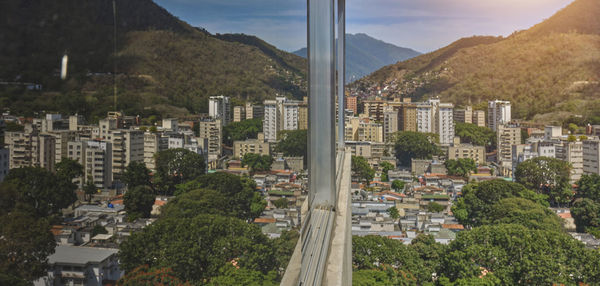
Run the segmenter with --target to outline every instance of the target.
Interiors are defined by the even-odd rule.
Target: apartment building
[[[473,123],[473,111],[471,106],[466,106],[465,108],[461,109],[455,109],[454,112],[453,116],[455,121],[461,123],[469,123],[469,124]]]
[[[54,171],[56,158],[55,151],[56,151],[55,140],[53,136],[46,134],[40,134],[37,128],[30,124],[26,124],[24,131],[9,132],[5,132],[4,143],[9,153],[9,169],[33,166],[44,168],[50,171]]]
[[[596,139],[592,140],[585,140],[582,142],[583,162],[583,174],[596,174],[600,175],[600,140]]]
[[[266,142],[276,142],[277,138],[277,132],[281,129],[280,122],[280,118],[281,116],[277,101],[273,100],[265,100],[264,103],[264,112],[263,131],[265,138]]]
[[[496,131],[500,125],[507,124],[511,121],[511,103],[508,101],[494,100],[496,101],[488,101],[488,127],[494,131]]]
[[[384,108],[385,107],[387,103],[386,101],[378,100],[368,100],[363,102],[364,109],[364,113],[366,117],[372,118],[377,121],[382,122],[383,122],[383,118]]]
[[[246,113],[245,106],[235,106],[233,109],[233,122],[240,122],[245,119],[246,119]]]
[[[211,118],[220,120],[221,124],[225,126],[229,124],[231,120],[231,112],[230,101],[229,97],[223,96],[211,96],[209,99],[209,115]]]
[[[392,109],[384,112],[383,138],[384,141],[388,141],[390,137],[390,135],[394,133],[399,131],[399,115],[398,117],[399,112],[396,110]]]
[[[472,124],[474,124],[480,127],[485,127],[486,125],[486,120],[485,111],[479,110],[474,110],[472,116]]]
[[[478,164],[486,164],[486,152],[485,147],[481,146],[476,146],[468,144],[459,144],[461,145],[456,145],[448,147],[448,159],[452,160],[461,159],[470,159],[474,160]]]
[[[249,153],[263,155],[270,155],[270,143],[264,141],[264,133],[259,133],[257,139],[251,139],[243,141],[234,141],[233,152],[233,156],[240,159],[244,157],[244,155]]]
[[[434,132],[439,135],[439,143],[443,145],[452,145],[454,141],[455,131],[453,116],[453,104],[447,103],[438,103],[437,106],[435,115]]]
[[[68,158],[78,161],[84,167],[84,174],[83,178],[76,179],[75,183],[82,187],[91,178],[95,186],[100,189],[107,189],[111,187],[113,182],[112,155],[112,146],[111,142],[90,140],[91,141],[82,141],[68,142]]]
[[[283,103],[283,113],[282,111],[283,119],[283,126],[282,130],[298,130],[299,128],[299,102],[293,101],[287,101]]]
[[[264,116],[264,107],[260,105],[254,105],[251,103],[246,103],[245,107],[245,111],[246,119],[250,119],[261,118],[261,120]]]
[[[205,120],[199,122],[199,137],[203,150],[207,151],[208,160],[212,161],[216,160],[220,158],[222,154],[222,126],[221,121],[217,119],[216,120]]]
[[[564,161],[570,163],[572,167],[571,172],[571,183],[577,182],[581,177],[583,173],[584,163],[583,146],[583,142],[579,141],[575,141],[571,142],[562,140],[560,144],[556,145],[556,158]]]
[[[156,170],[155,158],[154,157],[157,152],[163,151],[168,149],[168,137],[164,137],[158,133],[145,132],[144,135],[144,162],[147,168],[153,172],[157,171]]]
[[[512,145],[521,144],[521,130],[519,127],[515,127],[506,125],[500,125],[497,129],[497,162],[501,164],[510,165],[512,166]],[[512,169],[512,167],[509,168]]]

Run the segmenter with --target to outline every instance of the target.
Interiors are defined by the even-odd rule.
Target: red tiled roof
[[[276,219],[274,218],[256,218],[254,221],[254,223],[275,223],[276,221]]]
[[[564,213],[558,214],[558,216],[564,219],[572,218],[572,216],[570,212],[566,213]]]
[[[453,229],[460,230],[464,230],[464,226],[461,224],[442,224],[442,228],[447,229]]]

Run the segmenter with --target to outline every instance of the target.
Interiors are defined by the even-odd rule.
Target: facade
[[[486,156],[485,147],[481,146],[476,146],[468,144],[462,144],[458,145],[452,146],[448,148],[448,159],[452,160],[461,159],[473,159],[477,164],[481,165],[486,163]]]
[[[485,115],[485,111],[479,110],[474,110],[472,116],[472,124],[474,124],[480,127],[485,127],[486,125],[485,120],[486,122]]]
[[[168,149],[168,137],[162,137],[161,134],[156,133],[146,132],[144,135],[144,162],[147,168],[153,172],[157,171],[156,170],[156,166],[155,162],[154,155],[159,152]]]
[[[233,109],[233,122],[240,122],[245,119],[246,119],[246,111],[244,106],[235,106]]]
[[[132,162],[144,162],[144,132],[139,130],[117,130],[112,132],[111,140],[109,140],[112,144],[112,157],[113,181],[119,181],[123,172],[124,172],[126,167]]]
[[[280,119],[281,115],[278,106],[277,101],[273,100],[264,100],[264,112],[263,131],[265,138],[266,142],[276,142],[277,138],[277,133],[280,129]]]
[[[243,141],[234,141],[233,152],[233,156],[240,159],[244,157],[244,155],[250,153],[262,155],[270,155],[270,143],[264,141],[264,133],[259,133],[257,139],[251,139]]]
[[[112,145],[110,142],[100,141],[77,141],[73,142],[68,142],[68,158],[79,162],[84,167],[84,176],[75,183],[81,186],[91,178],[96,187],[102,189],[107,189],[111,187],[113,179],[112,162]]]
[[[596,174],[600,175],[600,140],[585,140],[582,142],[583,154],[583,174]]]
[[[283,126],[282,130],[296,130],[300,128],[298,128],[299,116],[299,103],[290,101],[291,102],[284,102],[283,105],[283,113],[282,111],[283,119]]]
[[[298,112],[298,129],[303,130],[307,130],[308,128],[308,105],[305,103],[303,103],[299,105]]]
[[[469,123],[469,124],[473,123],[473,111],[471,106],[467,106],[463,109],[456,109],[455,108],[453,117],[456,122],[465,123]]]
[[[216,119],[217,120],[207,120],[199,122],[199,138],[204,148],[203,149],[207,151],[208,160],[212,161],[216,160],[221,157],[222,152],[222,148],[221,144],[222,140],[222,125],[220,120]]]
[[[501,125],[509,123],[511,120],[511,103],[508,101],[504,101],[497,100],[493,101],[488,101],[488,127],[494,131],[497,131],[498,127]]]
[[[583,173],[584,162],[583,157],[583,142],[579,141],[571,142],[566,141],[562,141],[562,143],[556,146],[556,158],[564,161],[570,163],[572,167],[571,174],[571,183],[574,183],[578,181]]]
[[[390,135],[394,133],[399,131],[399,122],[398,111],[396,110],[389,110],[384,112],[384,117],[383,136],[383,140],[386,141],[389,139]]]
[[[209,99],[209,116],[214,119],[219,119],[222,125],[225,126],[231,121],[231,113],[229,97],[221,96],[211,96]]]
[[[33,166],[44,168],[50,171],[54,170],[56,154],[55,138],[48,134],[38,134],[37,129],[30,125],[26,125],[24,131],[10,132],[5,132],[4,144],[9,151],[9,169]]]
[[[251,103],[246,103],[245,108],[246,119],[264,118],[264,107],[259,105],[254,105]]]
[[[432,106],[427,103],[417,103],[416,110],[416,118],[417,132],[426,133],[433,133]]]
[[[562,127],[560,126],[546,126],[544,130],[544,139],[547,140],[555,139],[563,137],[562,136]]]
[[[399,129],[403,131],[410,131],[417,132],[417,105],[410,103],[405,103],[400,106],[399,111]]]
[[[96,248],[61,245],[56,247],[55,252],[48,257],[49,268],[46,276],[39,279],[34,282],[34,286],[56,285],[54,286],[71,285],[101,286],[114,283],[124,275],[123,271],[119,269],[119,264],[117,254],[119,249]]]
[[[346,96],[345,101],[345,109],[352,110],[354,115],[358,114],[358,97],[356,96]]]
[[[377,100],[371,100],[369,101],[365,101],[363,102],[364,108],[364,113],[367,117],[372,118],[377,121],[382,122],[383,120],[384,106],[385,108],[386,103],[385,101]]]
[[[512,145],[516,145],[521,144],[521,129],[518,127],[514,127],[503,125],[499,125],[497,132],[497,159],[498,163],[504,163],[512,166]]]
[[[440,144],[445,145],[452,145],[454,141],[455,132],[453,116],[453,105],[448,103],[440,103],[437,107],[437,111],[435,115],[435,133],[439,135],[439,140]]]

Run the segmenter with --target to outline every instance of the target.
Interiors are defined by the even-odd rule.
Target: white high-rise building
[[[508,101],[504,101],[497,100],[493,101],[488,101],[488,127],[494,131],[497,131],[498,126],[500,125],[509,123],[511,120],[511,103]]]
[[[594,139],[596,140],[583,140],[583,174],[600,174],[600,140]]]
[[[220,119],[223,126],[225,126],[230,123],[230,119],[231,115],[229,97],[221,96],[213,96],[209,98],[209,116],[215,119]]]
[[[390,138],[391,134],[392,134],[399,131],[399,122],[398,111],[393,109],[389,109],[391,110],[384,111],[383,138],[383,140],[387,141]]]
[[[278,106],[278,102],[274,100],[264,100],[264,111],[263,132],[265,137],[265,141],[270,142],[276,142],[277,138],[277,133],[280,129],[280,110]]]
[[[447,103],[443,103],[438,105],[437,110],[435,117],[435,133],[439,135],[439,140],[440,144],[445,145],[452,145],[454,140],[455,132],[453,116],[453,104]]]
[[[284,102],[283,105],[283,130],[296,130],[298,129],[299,107],[299,102],[295,102],[291,101],[289,102]]]
[[[432,106],[428,103],[422,102],[424,103],[417,103],[416,114],[417,127],[417,131],[423,133],[430,133],[433,131]]]

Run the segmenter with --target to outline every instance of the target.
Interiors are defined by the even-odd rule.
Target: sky
[[[550,17],[556,12],[569,4],[573,0],[346,0],[347,18],[347,33],[364,33],[381,40],[403,47],[411,48],[421,52],[429,52],[445,46],[460,38],[478,35],[507,36],[515,31],[526,29]],[[212,33],[243,33],[257,36],[283,50],[293,51],[306,46],[306,0],[153,0],[158,4],[165,8],[174,15],[194,26],[204,28]]]

